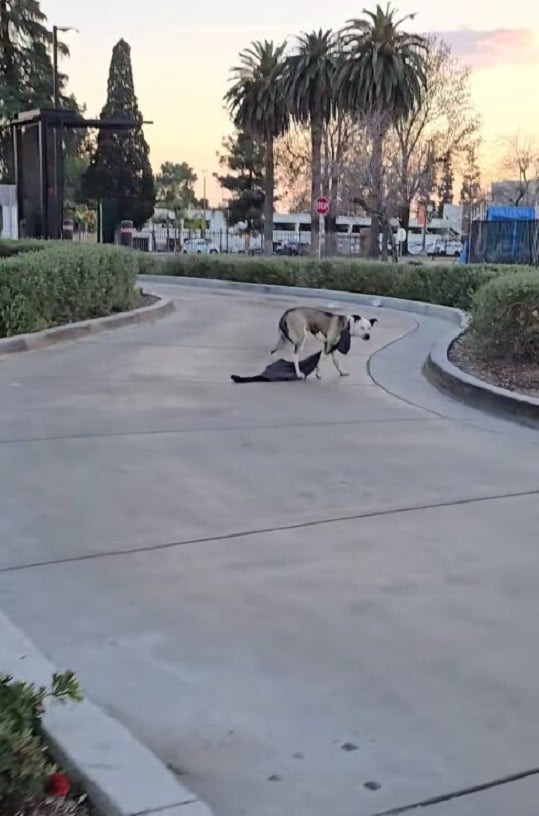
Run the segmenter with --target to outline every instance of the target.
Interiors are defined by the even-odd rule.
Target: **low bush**
[[[60,774],[54,774],[55,768],[49,756],[41,725],[41,719],[47,699],[51,698],[61,701],[82,699],[80,687],[72,672],[53,675],[50,687],[37,687],[32,684],[16,681],[9,675],[0,675],[0,813],[10,815],[22,812],[24,803],[46,794],[52,778],[53,783]]]
[[[539,363],[539,272],[535,270],[525,270],[493,280],[480,289],[473,298],[472,307],[471,338],[476,350],[486,359],[500,359],[517,362],[532,362]]]
[[[473,295],[485,283],[505,273],[514,271],[515,267],[496,266],[428,264],[418,266],[404,263],[397,264],[349,259],[257,258],[228,255],[216,256],[192,255],[179,255],[161,261],[154,271],[166,275],[220,279],[248,282],[331,289],[424,301],[469,310]]]
[[[17,240],[7,239],[5,240],[0,240],[0,258],[9,257],[27,252],[43,250],[49,245],[46,241],[34,239],[25,239]]]
[[[136,276],[143,267],[141,253],[116,247],[100,245],[89,246],[58,242],[48,244],[45,251],[19,253],[11,257],[0,259],[0,337],[36,331],[70,322],[94,318],[132,309],[137,305],[139,295],[135,287]]]

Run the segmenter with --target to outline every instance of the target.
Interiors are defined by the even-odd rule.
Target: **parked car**
[[[442,256],[455,257],[459,257],[462,251],[463,245],[461,241],[457,240],[443,240],[437,242],[436,249],[436,254]]]
[[[219,248],[207,239],[203,238],[186,239],[183,244],[183,254],[219,254]]]
[[[293,256],[308,255],[309,246],[302,243],[285,240],[279,243],[275,249],[275,254]]]

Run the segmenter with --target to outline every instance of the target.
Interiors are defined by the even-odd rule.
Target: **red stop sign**
[[[315,204],[315,209],[316,213],[320,216],[325,216],[329,213],[330,203],[328,198],[324,196],[321,196],[316,199]]]

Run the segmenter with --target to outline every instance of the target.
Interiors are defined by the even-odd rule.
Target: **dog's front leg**
[[[332,352],[331,356],[332,358],[333,363],[338,372],[341,377],[345,377],[350,375],[346,372],[342,369],[338,360],[336,356],[336,352]]]

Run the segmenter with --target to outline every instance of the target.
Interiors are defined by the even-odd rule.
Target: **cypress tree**
[[[140,228],[153,214],[155,203],[155,189],[154,178],[149,159],[149,147],[144,137],[142,126],[143,117],[139,110],[134,88],[130,46],[122,39],[114,46],[109,70],[107,100],[101,114],[102,119],[122,119],[136,121],[140,125],[137,129],[121,130],[100,129],[96,147],[83,181],[84,194],[91,199],[102,202],[103,222],[103,241],[113,243],[116,226],[124,219],[132,220],[136,228]]]

